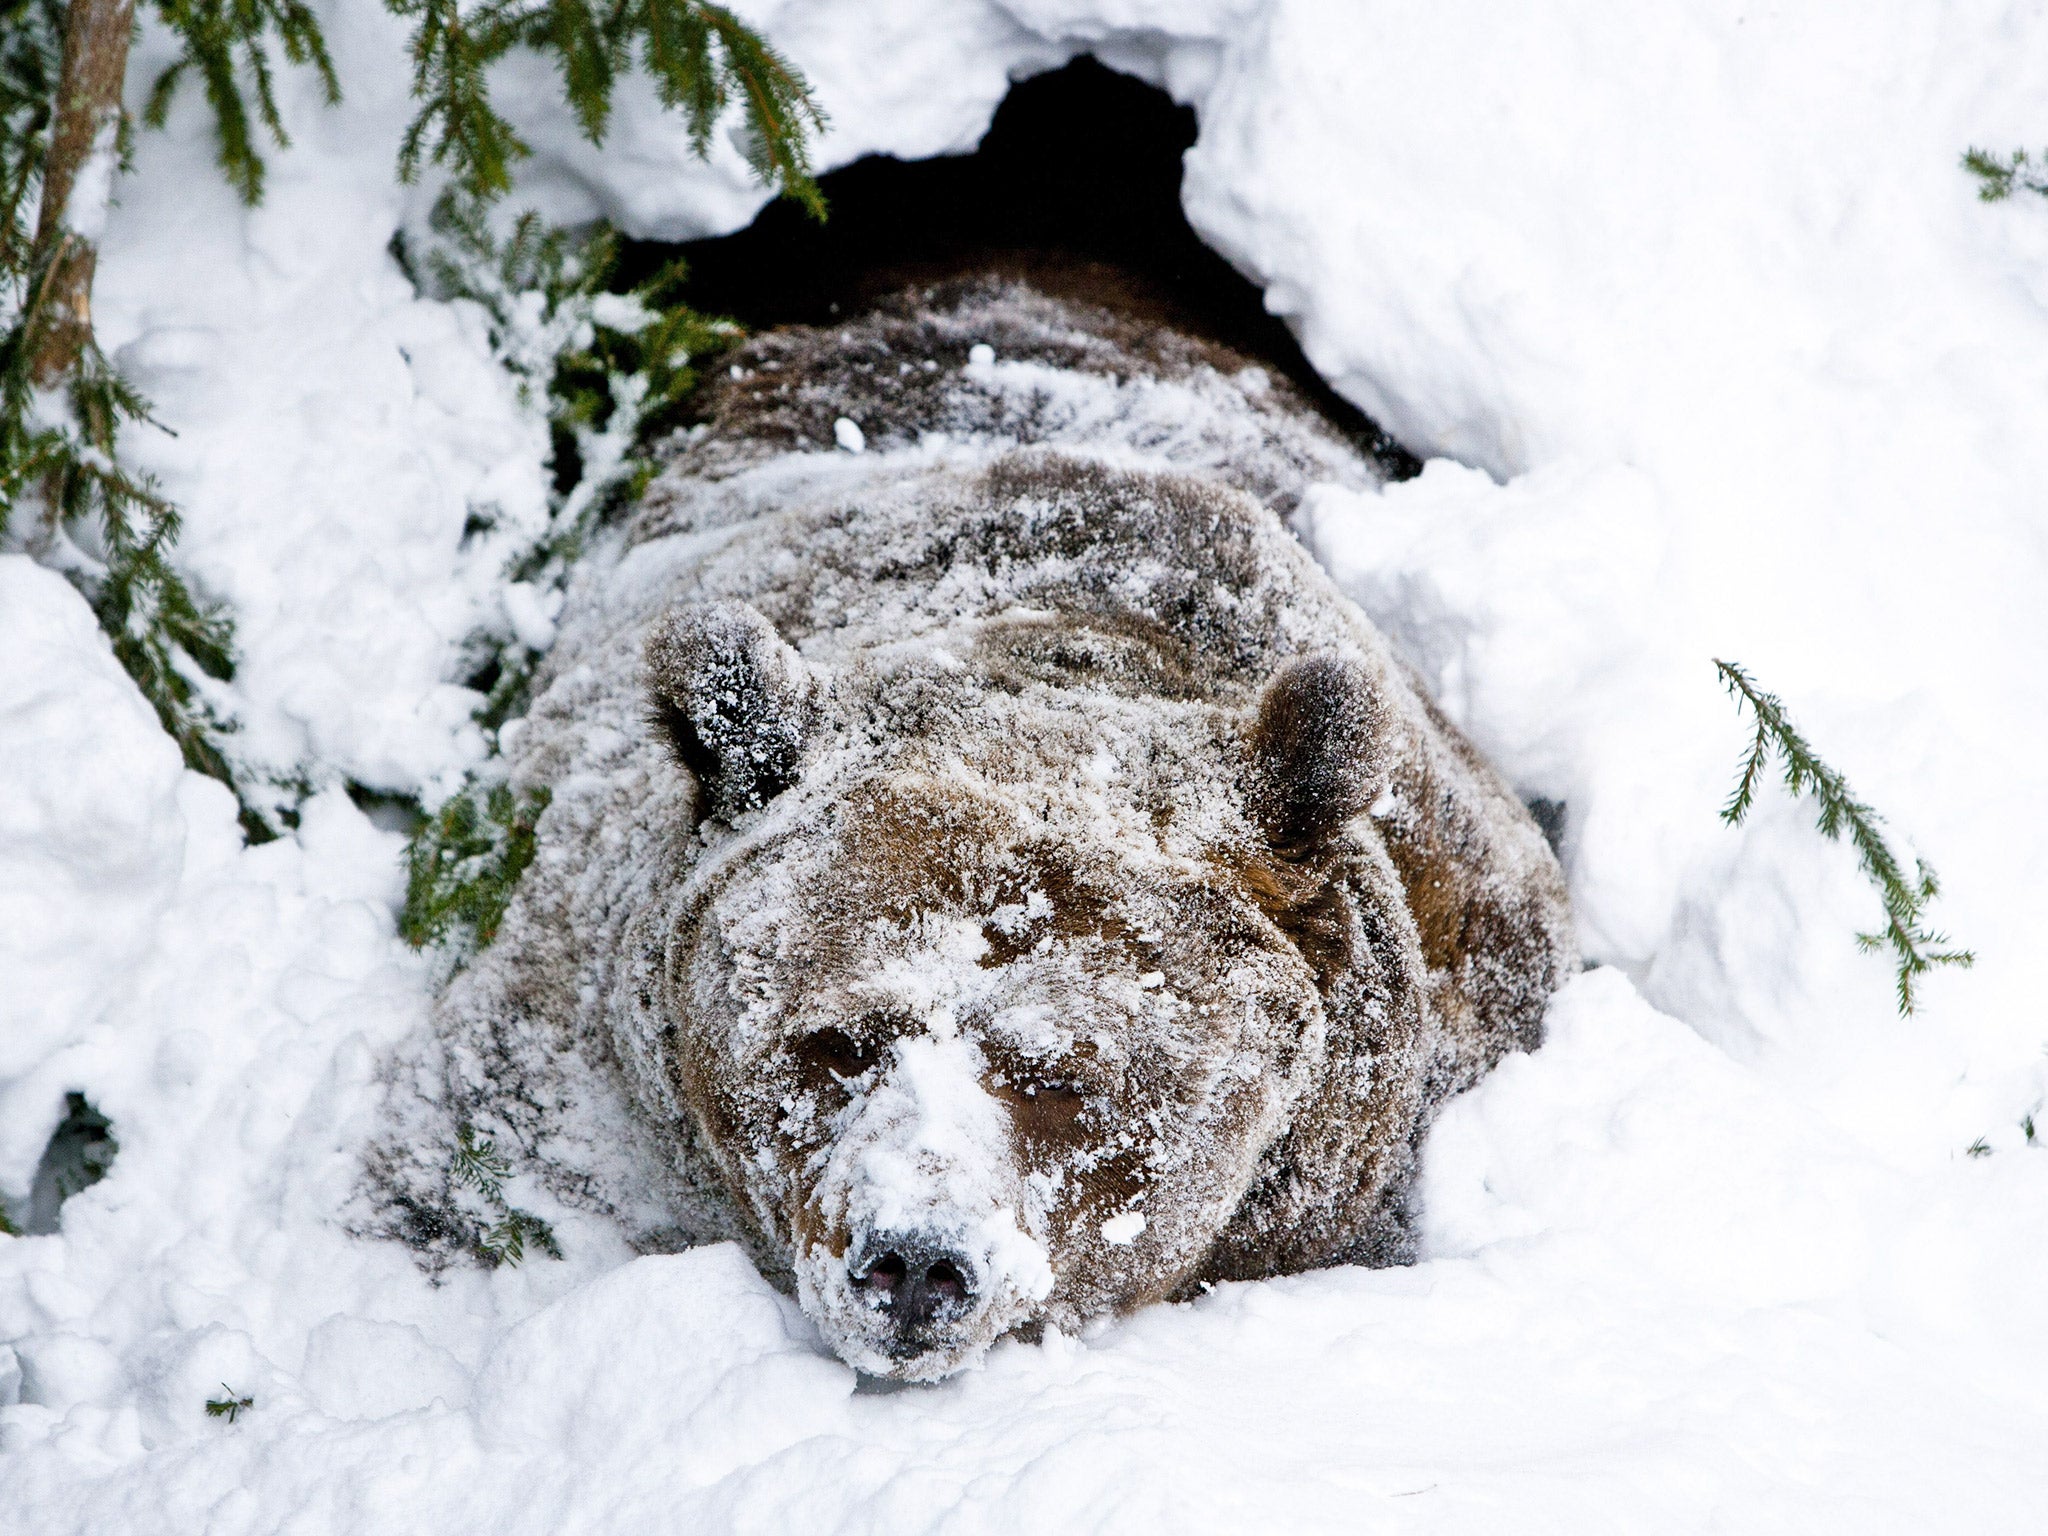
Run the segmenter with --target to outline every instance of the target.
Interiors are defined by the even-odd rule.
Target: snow
[[[1102,1223],[1100,1229],[1104,1241],[1115,1246],[1127,1246],[1140,1237],[1148,1224],[1142,1212],[1127,1211]]]
[[[78,171],[64,211],[64,227],[89,243],[95,243],[102,237],[120,157],[119,149],[120,123],[118,115],[110,114],[95,132],[90,151]]]
[[[1564,852],[1593,970],[1558,999],[1550,1043],[1451,1107],[1428,1149],[1426,1262],[1232,1287],[1076,1338],[1000,1346],[982,1369],[931,1388],[868,1394],[729,1247],[653,1259],[572,1241],[567,1260],[426,1282],[401,1251],[338,1230],[387,1051],[423,1028],[433,971],[394,937],[401,843],[358,813],[341,780],[409,791],[449,784],[482,752],[454,651],[481,624],[544,640],[551,614],[500,596],[498,542],[461,540],[473,506],[529,529],[544,510],[544,430],[491,359],[475,313],[415,297],[385,247],[428,194],[390,180],[406,106],[402,25],[366,0],[321,9],[349,101],[330,113],[302,70],[278,78],[294,150],[274,155],[265,207],[242,211],[216,175],[203,107],[189,91],[115,188],[96,301],[103,339],[178,435],[132,433],[133,452],[186,510],[185,567],[238,615],[240,753],[318,790],[292,838],[245,849],[224,791],[184,771],[68,585],[12,555],[0,568],[0,1191],[17,1213],[67,1089],[82,1089],[114,1121],[120,1157],[48,1237],[0,1240],[0,1524],[58,1531],[1335,1529],[1978,1532],[2040,1523],[2048,1356],[2048,1158],[2018,1128],[2044,1109],[2044,773],[2048,204],[1980,205],[1957,154],[2038,139],[2048,87],[2048,21],[2020,0],[1942,8],[1691,0],[1656,6],[1097,0],[758,0],[744,9],[809,72],[835,122],[823,160],[970,147],[1010,78],[1086,50],[1165,85],[1200,114],[1185,200],[1198,230],[1260,281],[1325,376],[1436,463],[1383,494],[1330,486],[1303,503],[1302,534],[1522,790],[1566,803]],[[1932,979],[1919,1017],[1894,1018],[1887,967],[1852,944],[1876,908],[1850,857],[1779,796],[1739,833],[1716,819],[1744,730],[1713,681],[1712,655],[1744,661],[1946,880],[1936,915],[1980,960]],[[536,200],[668,237],[737,227],[761,200],[729,142],[702,166],[645,89],[628,91],[602,154],[575,141],[545,66],[514,64]],[[150,22],[130,79],[146,83],[168,48]],[[225,1386],[256,1400],[232,1425],[202,1409]]]

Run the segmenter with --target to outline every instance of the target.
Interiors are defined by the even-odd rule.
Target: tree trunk
[[[37,257],[51,262],[44,280],[49,321],[35,355],[33,373],[38,386],[51,387],[74,367],[91,336],[90,302],[98,242],[117,160],[124,80],[133,26],[134,0],[69,0],[58,97],[43,181],[36,242]]]

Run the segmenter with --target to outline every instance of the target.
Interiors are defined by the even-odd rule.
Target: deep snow
[[[46,1531],[1311,1529],[1962,1532],[2032,1529],[2047,1508],[2048,1158],[2018,1128],[2048,1097],[2042,954],[2048,557],[2048,203],[1979,204],[1955,157],[2048,134],[2048,21],[2033,3],[1544,5],[813,0],[746,8],[811,74],[836,123],[824,159],[969,147],[1008,81],[1083,48],[1164,84],[1201,116],[1185,197],[1196,228],[1261,281],[1326,376],[1437,463],[1387,491],[1318,490],[1299,513],[1304,536],[1522,789],[1567,803],[1566,857],[1593,971],[1559,998],[1550,1043],[1450,1109],[1430,1145],[1427,1262],[1233,1288],[1074,1340],[999,1348],[985,1369],[928,1390],[868,1395],[728,1248],[634,1261],[599,1229],[565,1229],[568,1260],[427,1284],[403,1253],[338,1231],[385,1050],[422,1026],[433,969],[393,936],[400,844],[327,787],[292,840],[244,850],[225,791],[183,771],[67,584],[13,556],[0,565],[0,1189],[16,1211],[70,1087],[114,1120],[121,1156],[51,1236],[0,1242],[0,1528]],[[405,106],[401,28],[375,4],[324,8],[349,103],[326,113],[305,78],[284,81],[294,140],[253,215],[220,184],[192,94],[118,187],[98,293],[103,338],[180,435],[131,439],[187,513],[186,566],[239,617],[244,742],[279,770],[405,789],[451,783],[481,751],[453,648],[500,603],[493,548],[460,545],[469,507],[494,502],[511,528],[543,515],[542,431],[489,359],[475,316],[414,297],[385,248],[413,193],[389,177]],[[1708,658],[1744,661],[1947,880],[1937,913],[1980,963],[1933,979],[1919,1017],[1893,1016],[1888,967],[1851,943],[1876,909],[1851,860],[1779,795],[1739,834],[1715,818],[1744,736]],[[672,238],[736,227],[760,201],[728,144],[704,167],[644,92],[627,101],[603,156],[579,145],[535,73],[533,196]],[[232,1425],[202,1412],[224,1382],[256,1403]],[[146,30],[133,79],[163,54]]]

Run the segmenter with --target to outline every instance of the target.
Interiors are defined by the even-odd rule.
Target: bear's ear
[[[1247,802],[1277,850],[1295,855],[1313,850],[1374,801],[1384,775],[1378,748],[1382,713],[1362,665],[1331,653],[1292,658],[1278,667],[1268,681],[1246,741],[1251,768]]]
[[[728,822],[764,804],[796,781],[807,735],[816,712],[817,683],[807,665],[759,612],[743,602],[729,600],[679,607],[654,628],[645,647],[651,723],[656,733],[700,782],[699,817],[715,816]]]

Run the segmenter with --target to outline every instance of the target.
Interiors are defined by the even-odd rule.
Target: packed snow
[[[183,769],[70,585],[15,555],[0,564],[0,1195],[18,1215],[70,1089],[112,1120],[120,1154],[49,1235],[0,1239],[0,1528],[35,1532],[1209,1530],[1978,1532],[2033,1529],[2048,1506],[2048,1148],[2047,1012],[2047,731],[2048,201],[1980,204],[1956,157],[2048,135],[2048,21],[2033,3],[1499,5],[1263,0],[765,0],[744,10],[809,72],[834,122],[822,160],[971,148],[1011,79],[1086,51],[1162,85],[1199,114],[1185,197],[1195,227],[1263,286],[1325,376],[1432,462],[1409,483],[1313,490],[1295,514],[1302,536],[1523,793],[1565,804],[1564,856],[1592,969],[1557,997],[1549,1042],[1449,1107],[1428,1148],[1424,1262],[1231,1287],[1076,1337],[1000,1345],[983,1367],[931,1388],[867,1391],[730,1246],[642,1259],[587,1232],[557,1261],[423,1277],[405,1250],[339,1229],[382,1095],[378,1063],[423,1028],[437,971],[395,937],[402,841],[358,812],[341,782],[435,794],[484,752],[455,653],[479,626],[546,643],[540,595],[502,599],[502,543],[462,537],[471,510],[491,506],[508,539],[545,516],[544,429],[491,357],[476,313],[416,296],[386,247],[431,196],[390,176],[407,109],[402,24],[369,0],[321,7],[348,101],[332,112],[300,71],[278,80],[295,148],[274,157],[265,207],[245,212],[213,169],[204,105],[189,91],[116,185],[96,299],[102,339],[178,435],[133,432],[131,450],[186,511],[183,564],[239,621],[238,750],[315,790],[294,836],[245,848],[227,791]],[[1979,961],[1930,978],[1919,1015],[1896,1017],[1888,964],[1854,946],[1878,910],[1849,853],[1776,790],[1740,832],[1717,819],[1746,730],[1715,683],[1712,656],[1744,662],[1946,882],[1935,915]],[[602,153],[580,144],[541,66],[505,71],[539,155],[522,196],[668,239],[739,227],[762,201],[730,142],[703,165],[649,90],[630,92]],[[167,43],[145,23],[130,76],[139,101]]]

